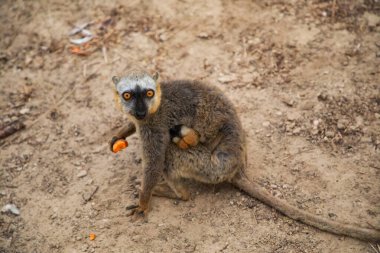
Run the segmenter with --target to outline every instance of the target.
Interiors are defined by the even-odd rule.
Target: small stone
[[[30,55],[26,55],[25,58],[25,65],[27,66],[31,63],[33,59]]]
[[[1,210],[2,213],[11,213],[15,215],[20,215],[20,210],[15,206],[17,205],[11,204],[6,204]]]
[[[332,131],[326,131],[325,136],[331,138],[333,138],[335,135],[336,134]]]
[[[315,213],[318,215],[321,215],[322,214],[322,210],[321,209],[317,209]]]
[[[78,178],[82,178],[86,176],[87,175],[87,171],[85,170],[81,170],[77,175]]]
[[[288,113],[287,117],[288,121],[294,121],[298,119],[299,119],[300,115],[299,114],[294,112],[295,113]]]
[[[300,107],[300,109],[305,110],[312,110],[314,107],[314,102],[312,101],[305,101]]]
[[[22,113],[23,115],[26,114],[30,112],[30,109],[26,107],[24,108],[23,108],[19,111],[21,115]]]
[[[266,121],[261,124],[265,127],[269,127],[270,126],[270,122],[268,121]]]
[[[271,188],[273,189],[277,189],[279,187],[277,185],[273,184],[271,184]]]
[[[169,38],[168,34],[164,32],[165,33],[160,34],[159,37],[160,41],[164,42],[165,41]]]
[[[254,39],[248,41],[248,44],[251,45],[257,45],[261,43],[261,39],[259,37],[255,37]]]
[[[312,135],[317,135],[319,132],[319,130],[317,129],[313,129],[311,132]]]
[[[339,119],[341,120],[338,120],[337,127],[339,130],[343,130],[346,129],[346,128],[348,124],[349,123],[345,120],[343,119]]]
[[[286,105],[290,107],[294,106],[295,102],[293,99],[287,98],[283,98],[282,102],[286,104]]]
[[[299,134],[301,132],[301,128],[299,127],[298,127],[294,129],[292,133],[295,134]]]
[[[209,37],[209,36],[206,32],[202,32],[198,34],[197,37],[203,39],[208,39]]]
[[[100,186],[93,186],[86,190],[82,195],[83,200],[86,202],[90,201],[94,195],[97,191],[99,187]]]
[[[281,111],[277,111],[276,114],[278,116],[282,116],[283,114]]]
[[[224,76],[220,76],[218,79],[218,81],[222,82],[223,83],[228,83],[236,80],[237,79],[236,76],[232,75],[222,75]]]
[[[326,101],[328,99],[328,95],[327,92],[324,91],[322,92],[317,96],[318,100],[322,101]]]

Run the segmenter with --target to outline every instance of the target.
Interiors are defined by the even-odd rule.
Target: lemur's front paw
[[[170,134],[173,142],[177,144],[181,149],[187,149],[191,147],[193,147],[197,145],[199,141],[199,134],[194,129],[186,127],[187,126],[181,125],[177,125],[170,129]]]
[[[144,208],[138,205],[130,205],[126,207],[126,211],[127,210],[131,211],[126,215],[131,217],[132,222],[139,221],[137,220],[146,221],[147,219],[148,209],[146,208]]]

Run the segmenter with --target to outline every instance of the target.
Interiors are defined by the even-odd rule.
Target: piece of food
[[[94,233],[90,233],[89,236],[89,238],[91,241],[95,240],[96,236]]]
[[[128,146],[128,142],[125,140],[122,139],[118,140],[113,144],[112,149],[113,152],[116,153],[124,149]]]

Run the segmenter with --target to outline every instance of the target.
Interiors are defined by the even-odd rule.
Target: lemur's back
[[[201,142],[206,142],[215,138],[218,131],[227,124],[235,130],[241,138],[242,142],[244,140],[243,131],[235,110],[232,104],[222,92],[221,90],[214,86],[209,85],[196,81],[170,81],[161,83],[162,93],[162,101],[161,103],[162,109],[171,108],[167,115],[170,125],[183,124],[192,128],[201,133]],[[174,107],[176,111],[172,111]]]

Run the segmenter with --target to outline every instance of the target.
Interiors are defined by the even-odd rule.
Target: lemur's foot
[[[146,221],[147,219],[148,208],[144,208],[138,205],[130,205],[126,207],[126,211],[127,210],[131,211],[127,214],[127,216],[131,216],[131,221],[134,222],[139,220],[142,221]]]
[[[185,201],[189,200],[190,196],[189,192],[183,187],[176,187],[176,191],[175,191],[165,182],[155,186],[155,187],[152,194],[155,196],[160,197],[165,197],[165,198],[181,200]]]
[[[199,141],[199,135],[194,129],[186,127],[185,125],[177,125],[170,129],[170,134],[173,142],[177,144],[181,149],[187,149],[191,147],[193,147],[197,145]]]

